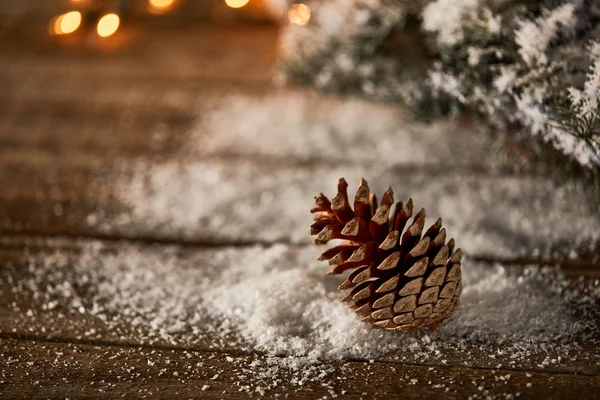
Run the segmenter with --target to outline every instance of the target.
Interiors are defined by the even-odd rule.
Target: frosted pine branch
[[[284,51],[283,63],[286,74],[290,79],[312,85],[321,90],[363,96],[374,100],[404,104],[422,115],[431,117],[456,113],[468,108],[477,110],[492,126],[502,127],[511,121],[521,131],[550,144],[570,159],[587,168],[598,170],[600,166],[600,43],[591,40],[600,37],[600,6],[592,0],[542,0],[526,2],[515,0],[426,0],[414,1],[392,0],[337,0],[324,2],[315,0],[309,4],[314,16],[307,26],[289,26],[283,35]],[[420,30],[420,38],[413,35]]]
[[[544,10],[544,15],[533,20],[525,20],[519,21],[519,29],[515,31],[515,42],[519,48],[518,53],[526,65],[545,64],[548,62],[546,51],[549,45],[556,37],[562,33],[572,32],[576,21],[574,14],[574,4],[566,4],[551,11]]]

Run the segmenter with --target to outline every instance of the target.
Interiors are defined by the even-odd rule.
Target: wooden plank
[[[443,121],[430,125],[414,121],[400,109],[356,101],[346,101],[326,96],[317,96],[306,90],[291,90],[277,91],[249,86],[231,87],[225,84],[212,87],[175,85],[186,95],[171,103],[158,83],[141,81],[102,86],[76,101],[32,99],[0,100],[0,137],[0,141],[7,157],[15,149],[34,148],[43,153],[69,152],[116,156],[143,155],[160,157],[162,149],[166,155],[181,156],[188,155],[258,160],[268,158],[285,165],[314,163],[343,164],[377,164],[409,166],[416,172],[423,168],[435,171],[462,170],[480,174],[512,171],[494,162],[489,155],[492,139],[463,128],[462,121]],[[96,96],[105,90],[116,100],[107,102]],[[144,92],[143,96],[130,96],[129,90]],[[67,93],[81,93],[80,88],[72,87]],[[460,152],[467,153],[457,161],[456,154]],[[132,102],[118,103],[132,97]],[[173,154],[173,150],[181,150],[181,154]],[[392,135],[389,130],[399,130]],[[369,142],[363,142],[368,134]],[[327,141],[331,146],[322,146]],[[446,140],[452,134],[453,140]]]
[[[304,209],[309,207],[310,196],[329,187],[341,174],[354,181],[361,175],[378,177],[379,190],[388,183],[400,182],[399,197],[417,196],[431,213],[454,219],[448,227],[462,233],[474,256],[497,256],[474,242],[482,237],[499,236],[499,249],[514,258],[536,259],[531,254],[540,249],[544,257],[561,260],[583,247],[582,266],[600,262],[589,242],[572,245],[570,232],[553,234],[549,241],[535,230],[526,234],[520,231],[518,219],[527,217],[521,209],[530,208],[532,215],[557,214],[571,210],[576,225],[585,226],[587,212],[584,204],[568,208],[563,204],[544,206],[556,194],[545,178],[517,177],[511,172],[480,161],[487,158],[485,140],[472,147],[473,131],[446,141],[438,134],[448,128],[459,136],[461,124],[443,124],[429,129],[388,108],[314,97],[272,94],[243,99],[237,107],[221,110],[221,120],[241,119],[248,125],[257,112],[266,123],[254,125],[249,132],[240,125],[207,125],[192,130],[193,116],[211,109],[211,100],[229,94],[229,81],[251,93],[269,74],[261,65],[273,64],[274,28],[204,28],[178,30],[169,35],[149,34],[147,42],[129,51],[109,54],[75,50],[62,54],[13,49],[0,56],[13,61],[0,79],[0,104],[6,105],[0,126],[0,143],[5,151],[0,156],[3,207],[0,211],[1,232],[121,238],[199,243],[264,241],[306,243]],[[268,130],[272,118],[283,113],[297,119],[294,141],[286,142],[287,126]],[[370,115],[381,124],[372,132],[356,118],[350,121],[359,128],[348,130],[347,119],[364,107],[363,115]],[[280,189],[298,187],[295,197],[306,196],[306,208],[289,206],[291,199]],[[244,57],[260,55],[251,67],[264,72],[263,79],[245,75]],[[462,217],[445,213],[446,208],[467,215],[472,200],[480,219],[461,223]],[[208,200],[205,193],[231,193],[205,208],[193,205]],[[278,229],[259,229],[277,213],[282,216]],[[149,138],[149,131],[166,125],[170,133]],[[356,153],[356,143],[363,143],[367,130],[373,143],[359,146],[366,154]],[[262,213],[249,222],[241,208]],[[225,227],[210,225],[216,211]],[[221,171],[227,178],[214,182],[214,171]],[[393,136],[390,131],[403,124],[405,130]],[[542,232],[545,227],[539,216],[534,225]],[[570,197],[578,202],[582,194],[575,191]],[[158,57],[164,62],[151,63],[149,57]],[[237,70],[222,67],[231,61]],[[257,185],[248,188],[247,181],[257,181]],[[454,193],[445,200],[439,193]],[[140,155],[152,159],[129,160]],[[505,223],[507,214],[513,215],[510,224]],[[174,207],[160,207],[161,201]],[[166,176],[162,183],[156,178]]]
[[[26,71],[15,76],[7,74],[0,77],[0,102],[18,105],[29,104],[39,107],[70,109],[74,112],[80,109],[105,110],[112,110],[116,113],[131,111],[150,113],[161,113],[168,111],[197,115],[198,107],[204,105],[203,93],[212,93],[216,96],[224,96],[233,89],[250,89],[256,92],[273,87],[268,83],[262,82],[258,85],[246,81],[229,79],[221,80],[213,78],[199,81],[183,81],[179,79],[131,78],[95,76],[91,74],[87,76],[69,76],[38,73]],[[1,112],[9,113],[12,107],[8,106]]]
[[[112,157],[121,157],[141,155],[151,156],[168,155],[188,144],[187,135],[196,122],[196,117],[183,112],[163,109],[146,112],[125,108],[117,110],[91,109],[82,106],[74,107],[57,104],[48,105],[15,103],[6,103],[5,115],[0,115],[0,143],[3,155],[14,157],[22,149],[36,149],[38,152],[66,156],[70,153],[84,154],[91,153]]]
[[[490,141],[466,131],[461,124],[443,123],[436,130],[452,130],[454,141],[440,140],[440,135],[407,117],[405,113],[393,108],[354,101],[344,102],[333,98],[275,92],[271,83],[276,31],[272,28],[222,28],[201,28],[197,38],[188,29],[167,35],[154,34],[142,46],[126,53],[111,54],[76,52],[63,54],[32,52],[7,53],[12,62],[0,78],[0,108],[4,113],[4,124],[0,123],[0,131],[9,144],[31,137],[31,131],[42,130],[55,149],[67,145],[76,132],[83,131],[83,136],[121,134],[131,122],[155,114],[172,116],[176,125],[179,118],[205,117],[211,99],[233,96],[234,105],[220,114],[222,118],[247,121],[250,131],[245,130],[243,124],[232,125],[220,124],[220,132],[203,132],[207,136],[223,136],[227,139],[210,144],[212,154],[228,153],[232,156],[280,156],[283,161],[290,155],[303,159],[326,159],[343,162],[342,153],[353,159],[370,160],[388,158],[391,162],[410,163],[418,158],[419,164],[443,162],[452,165],[474,164],[474,168],[489,167],[489,157],[480,156],[482,149],[489,149]],[[314,138],[296,143],[286,143],[282,134],[265,132],[272,137],[254,142],[248,138],[262,133],[268,127],[252,121],[256,115],[281,125],[283,115],[288,117],[290,127],[272,128],[278,131],[290,130],[287,137]],[[253,79],[246,70],[255,64],[221,57],[220,51],[234,58],[245,52],[267,61],[255,68],[265,74],[262,80]],[[157,70],[157,63],[149,61],[142,66],[131,67],[149,54],[160,59],[185,58],[175,63],[179,67]],[[363,141],[366,136],[371,140],[362,147],[363,154],[346,154],[349,142]],[[238,92],[258,94],[271,89],[270,96],[245,98]],[[97,116],[81,126],[77,125],[79,114]],[[239,72],[221,75],[229,63],[237,65]],[[64,126],[47,115],[66,114]],[[262,143],[281,143],[280,149],[265,149]],[[206,74],[197,64],[197,59],[211,67]],[[370,116],[378,123],[366,124],[361,116]],[[403,126],[403,132],[393,137],[390,133],[399,127]],[[321,142],[330,142],[334,145],[328,152]],[[106,119],[108,109],[115,122]],[[25,117],[27,124],[17,125]],[[233,88],[242,89],[232,94]]]
[[[123,157],[140,155],[153,156],[166,156],[182,148],[187,142],[187,135],[195,122],[195,117],[175,112],[168,113],[160,112],[147,115],[126,109],[115,113],[106,112],[102,110],[95,112],[69,107],[16,107],[0,100],[0,105],[8,114],[0,117],[0,146],[4,154],[10,153],[13,157],[22,149],[36,149],[40,152],[66,157],[71,153],[91,153]]]
[[[468,398],[466,397],[549,399],[570,398],[576,392],[579,399],[594,399],[600,389],[600,377],[522,371],[484,370],[461,367],[432,367],[392,363],[344,362],[332,362],[312,367],[315,372],[301,371],[291,372],[283,367],[277,368],[277,362],[261,356],[224,353],[104,346],[81,345],[4,339],[0,343],[0,360],[1,370],[0,397],[5,398],[133,398],[149,397],[156,398],[246,398],[250,395],[270,398],[281,397],[294,399],[346,397],[351,398],[378,399],[400,396],[411,399]]]
[[[356,183],[361,176],[378,178],[371,187],[380,194],[387,182],[403,182],[396,192],[398,200],[410,197],[427,210],[429,218],[444,217],[446,227],[463,249],[473,256],[562,260],[572,258],[571,253],[581,246],[580,257],[584,264],[597,265],[600,261],[594,250],[592,225],[597,226],[593,210],[580,201],[575,188],[556,188],[550,179],[505,175],[481,175],[456,169],[436,167],[433,171],[409,166],[332,166],[328,164],[282,165],[279,159],[254,161],[222,158],[170,160],[113,160],[88,154],[57,159],[54,155],[35,152],[0,157],[0,203],[0,232],[60,235],[103,236],[189,242],[279,242],[308,243],[311,238],[304,232],[310,221],[311,195],[328,189],[341,175]],[[558,231],[547,229],[548,218],[565,218],[572,224]],[[437,195],[451,189],[454,194],[443,197]],[[578,199],[576,208],[569,202],[569,198]],[[252,210],[253,218],[248,218],[247,210]],[[527,221],[526,227],[519,221]]]
[[[277,27],[244,25],[217,26],[208,24],[196,24],[178,29],[147,29],[148,27],[132,25],[125,26],[117,39],[104,41],[102,46],[95,47],[83,38],[79,41],[69,38],[48,38],[45,26],[29,34],[38,38],[38,43],[23,41],[5,44],[0,53],[0,64],[7,66],[3,70],[1,87],[10,84],[11,79],[28,78],[16,84],[30,87],[42,77],[56,77],[54,85],[59,86],[63,80],[69,79],[118,77],[130,79],[146,79],[177,78],[181,80],[208,79],[230,79],[248,82],[270,82],[272,78],[272,69],[276,61]],[[63,43],[52,43],[56,39]]]
[[[22,237],[2,239],[0,244],[0,338],[41,340],[96,345],[140,346],[154,348],[206,351],[215,350],[229,352],[250,351],[252,345],[232,337],[223,337],[214,331],[219,322],[208,316],[190,316],[177,331],[167,334],[162,331],[170,322],[151,323],[166,316],[162,311],[152,309],[172,297],[180,297],[179,314],[201,312],[191,297],[183,296],[190,288],[172,286],[177,281],[199,288],[202,279],[213,280],[231,261],[246,258],[260,259],[268,249],[261,246],[235,249],[199,249],[168,246],[130,246],[123,243],[99,243],[61,239],[44,240]],[[511,339],[501,339],[495,344],[485,344],[477,339],[477,331],[484,327],[472,326],[473,331],[465,330],[465,335],[476,334],[472,340],[450,335],[443,339],[435,339],[432,332],[427,332],[435,341],[431,348],[423,342],[412,349],[391,350],[377,357],[379,361],[430,366],[451,366],[490,369],[523,370],[590,375],[600,375],[600,355],[597,344],[600,337],[584,333],[569,341],[578,343],[579,347],[568,350],[561,345],[560,333],[555,331],[556,341],[550,341],[540,348],[521,343],[525,348],[512,350]],[[137,290],[149,290],[144,305],[139,309],[123,297],[135,289],[126,285],[120,288],[117,281],[146,279],[147,275],[156,280],[145,289],[141,286]],[[282,261],[272,260],[274,265],[301,264],[314,253],[312,248],[288,247],[280,256]],[[115,291],[113,295],[125,302],[120,306],[114,305],[101,312],[93,311],[96,306],[104,304],[102,290]],[[89,257],[90,245],[101,245],[104,250],[92,259],[105,258],[95,264]],[[573,304],[568,314],[588,313],[586,318],[596,318],[584,307]],[[463,306],[465,312],[472,312],[473,301],[467,297]],[[107,268],[123,263],[121,273]],[[518,267],[506,266],[507,274],[518,272]],[[220,269],[213,268],[214,260],[221,260]],[[584,276],[572,280],[573,285],[580,284]],[[60,248],[61,257],[50,256]],[[555,305],[556,298],[549,295],[548,300]],[[581,316],[571,322],[581,324]],[[335,283],[331,282],[331,290],[335,291]],[[81,259],[76,255],[85,252]],[[470,324],[468,318],[462,323]]]
[[[0,232],[11,235],[0,246],[0,371],[0,397],[90,397],[90,386],[104,397],[178,396],[228,398],[248,395],[235,386],[237,380],[251,379],[251,390],[269,385],[271,377],[258,379],[250,364],[268,365],[270,357],[243,349],[240,342],[214,334],[210,318],[195,319],[197,335],[177,342],[165,337],[146,320],[138,321],[113,310],[119,317],[111,324],[87,310],[100,281],[82,284],[80,265],[75,262],[56,268],[53,287],[62,280],[71,285],[64,297],[83,301],[82,312],[72,303],[50,305],[22,284],[35,282],[43,299],[50,286],[27,253],[43,257],[59,248],[68,255],[76,255],[83,247],[74,240],[42,242],[56,235],[110,238],[106,251],[118,254],[127,245],[114,241],[127,237],[155,243],[138,245],[138,251],[162,254],[176,259],[173,277],[183,279],[187,260],[193,260],[195,268],[206,269],[210,260],[232,249],[210,248],[206,245],[293,242],[285,251],[304,252],[306,211],[311,195],[327,188],[342,174],[353,180],[366,173],[379,179],[378,185],[401,181],[400,197],[418,193],[430,212],[450,213],[449,227],[459,233],[473,255],[496,262],[498,254],[519,257],[522,263],[540,262],[533,251],[542,249],[542,258],[563,263],[575,248],[567,228],[549,236],[539,218],[531,217],[545,236],[522,233],[512,206],[552,219],[553,213],[571,212],[578,230],[585,224],[586,211],[555,199],[556,189],[543,179],[517,175],[481,164],[438,162],[380,161],[387,159],[376,151],[356,161],[342,151],[351,139],[338,137],[333,127],[326,138],[336,144],[330,153],[311,150],[308,157],[292,147],[278,154],[262,148],[262,142],[281,140],[282,136],[208,131],[200,134],[227,136],[208,151],[195,143],[200,137],[190,134],[196,114],[202,116],[221,95],[248,93],[264,101],[263,110],[286,98],[262,94],[270,89],[275,32],[272,28],[242,29],[189,28],[162,35],[159,31],[131,37],[130,47],[90,51],[66,44],[59,56],[49,47],[3,48],[0,63],[12,60],[0,82],[0,182]],[[596,393],[600,371],[597,334],[580,337],[580,349],[565,353],[553,346],[516,363],[510,352],[491,354],[511,343],[490,346],[455,336],[457,343],[426,352],[395,351],[370,364],[363,360],[326,363],[331,382],[311,381],[299,389],[285,385],[296,375],[281,375],[279,386],[265,393],[269,396],[292,394],[300,399],[343,394],[371,399],[403,393],[408,397],[520,396],[545,398],[564,397],[576,391]],[[587,252],[564,267],[573,275],[598,276],[598,255],[584,242]],[[434,134],[418,144],[432,152],[454,148],[459,155],[473,148],[440,142]],[[477,241],[481,238],[498,238],[496,245],[505,252],[491,254]],[[330,101],[310,99],[315,110],[304,115],[308,121],[320,115],[316,110]],[[407,136],[412,140],[428,134],[422,125]],[[200,249],[162,246],[166,243],[201,245]],[[166,127],[167,133],[148,140],[148,132]],[[335,120],[325,106],[324,117],[340,122],[348,115],[341,112]],[[473,210],[484,219],[461,222]],[[294,202],[301,196],[307,196],[306,208]],[[398,146],[387,134],[387,143],[406,150],[407,145]],[[561,194],[577,200],[577,190]],[[39,234],[40,243],[21,232]],[[303,103],[289,102],[286,112]],[[153,273],[152,266],[140,265],[141,270]],[[585,310],[573,306],[574,317]],[[240,260],[244,247],[233,251]],[[202,367],[187,361],[200,358]],[[249,255],[259,258],[264,248]],[[454,194],[440,200],[439,193]],[[222,378],[210,379],[217,370]]]

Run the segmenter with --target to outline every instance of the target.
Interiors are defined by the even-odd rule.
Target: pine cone
[[[404,206],[401,201],[391,211],[394,201],[391,186],[384,195],[378,208],[375,195],[370,192],[367,182],[362,178],[354,199],[354,211],[350,206],[347,193],[347,183],[342,177],[338,184],[338,193],[331,201],[322,194],[315,197],[316,207],[311,210],[316,222],[310,227],[310,235],[316,235],[315,244],[325,244],[333,239],[343,239],[342,243],[325,251],[318,260],[328,260],[332,268],[327,274],[336,275],[348,270],[354,270],[339,286],[340,290],[353,289],[341,300],[347,302],[365,320],[386,329],[410,332],[425,326],[431,326],[437,331],[441,322],[451,316],[458,306],[461,289],[461,249],[454,251],[455,243],[451,238],[445,245],[446,233],[439,218],[422,236],[425,220],[424,208],[416,214],[408,228],[402,233],[413,212],[412,198]]]

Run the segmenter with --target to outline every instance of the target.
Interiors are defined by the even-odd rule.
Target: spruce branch
[[[457,114],[469,109],[477,111],[492,127],[504,127],[513,123],[519,133],[551,145],[567,159],[592,172],[600,169],[600,44],[592,39],[600,38],[600,6],[593,0],[540,0],[524,2],[516,0],[428,0],[412,1],[390,0],[334,0],[326,2],[313,1],[314,17],[306,27],[290,27],[284,35],[292,46],[287,52],[291,57],[284,57],[284,69],[290,79],[314,86],[319,90],[334,91],[347,95],[359,95],[373,100],[406,105],[420,117],[429,118]],[[332,15],[342,16],[344,30],[332,22]],[[410,35],[418,46],[407,46],[403,36]],[[543,151],[547,151],[546,146],[532,146],[532,151]]]

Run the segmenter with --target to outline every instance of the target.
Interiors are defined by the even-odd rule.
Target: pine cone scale
[[[318,259],[329,263],[332,268],[328,273],[334,275],[353,270],[339,285],[339,290],[351,290],[343,299],[364,320],[386,329],[412,331],[424,326],[432,326],[437,329],[439,323],[448,318],[458,307],[461,290],[461,253],[459,248],[454,252],[454,240],[450,239],[445,245],[446,231],[440,218],[423,233],[425,226],[425,210],[421,209],[409,223],[413,210],[412,198],[405,204],[398,202],[395,207],[392,188],[387,189],[378,208],[376,197],[370,190],[366,181],[361,179],[351,208],[347,193],[348,184],[343,178],[339,181],[337,195],[330,201],[322,193],[315,197],[316,206],[312,210],[315,220],[309,231],[311,235],[316,235],[315,243],[324,244],[334,239],[340,239],[344,242],[323,252]]]
[[[354,284],[362,283],[363,282],[371,278],[371,272],[372,266],[367,266],[358,269],[352,273],[349,277],[349,280]]]
[[[372,307],[375,309],[392,306],[394,302],[395,294],[393,293],[389,293],[375,300]]]
[[[416,277],[424,275],[427,269],[428,263],[428,257],[424,257],[412,265],[404,275],[408,277]]]
[[[393,310],[397,313],[401,313],[412,312],[416,308],[417,304],[417,295],[411,295],[404,297],[400,298],[394,305]]]
[[[379,249],[385,251],[393,249],[398,244],[399,236],[399,230],[395,230],[390,232],[384,241],[379,245]]]
[[[399,279],[400,279],[400,274],[398,274],[383,283],[376,291],[378,293],[385,293],[393,290],[397,287]]]
[[[387,271],[385,270],[395,269],[400,259],[401,253],[402,252],[398,251],[393,253],[386,258],[378,265],[377,269],[381,271]]]

